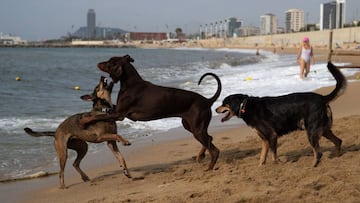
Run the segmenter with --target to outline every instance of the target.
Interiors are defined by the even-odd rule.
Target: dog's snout
[[[229,111],[229,109],[223,106],[218,106],[220,107],[217,107],[215,111],[218,113],[225,113]]]

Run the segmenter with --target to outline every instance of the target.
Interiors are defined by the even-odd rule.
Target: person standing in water
[[[302,46],[299,48],[297,57],[297,61],[300,65],[300,79],[306,78],[310,71],[310,63],[313,64],[315,64],[314,54],[313,53],[313,49],[311,45],[310,46],[309,38],[304,36]]]

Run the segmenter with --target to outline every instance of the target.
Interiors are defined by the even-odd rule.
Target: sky
[[[15,35],[27,40],[36,40],[57,39],[75,31],[82,26],[86,26],[86,16],[88,9],[94,9],[96,13],[96,26],[119,28],[129,31],[142,32],[175,32],[175,28],[180,28],[186,33],[195,33],[199,30],[199,26],[226,19],[230,17],[237,17],[243,20],[243,25],[259,26],[260,16],[269,13],[275,14],[278,18],[278,25],[284,27],[284,22],[285,11],[292,8],[302,9],[305,13],[305,23],[319,23],[320,4],[332,1],[330,0],[220,0],[126,0],[128,1],[120,0],[0,0],[0,33]],[[360,19],[360,0],[346,0],[346,21],[349,22],[356,19]]]

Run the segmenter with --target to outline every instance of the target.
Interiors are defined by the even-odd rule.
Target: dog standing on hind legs
[[[131,178],[130,174],[127,168],[125,160],[121,154],[115,141],[121,142],[124,145],[130,145],[130,142],[129,142],[117,133],[117,127],[115,121],[102,121],[90,125],[85,129],[81,129],[78,124],[80,118],[86,115],[96,115],[110,113],[114,109],[111,99],[111,94],[113,86],[113,82],[108,85],[105,77],[101,77],[99,83],[95,88],[91,95],[84,95],[80,98],[87,101],[93,101],[93,107],[91,112],[81,113],[69,117],[61,123],[55,132],[36,132],[29,128],[24,129],[27,134],[35,137],[46,136],[50,136],[54,137],[54,144],[60,163],[60,170],[59,174],[60,182],[60,188],[65,188],[64,177],[64,171],[67,158],[67,148],[75,150],[77,152],[77,156],[73,164],[74,168],[78,171],[81,176],[83,181],[90,181],[89,177],[81,170],[80,165],[81,160],[83,159],[87,152],[88,146],[86,142],[98,143],[106,141],[108,146],[118,160],[123,169],[124,174],[129,178]]]
[[[263,141],[260,159],[260,165],[265,164],[269,149],[271,149],[273,161],[277,162],[277,138],[295,130],[306,128],[307,136],[312,148],[314,156],[313,166],[315,167],[319,164],[322,154],[320,151],[319,140],[322,136],[328,139],[335,145],[336,151],[339,156],[341,148],[342,140],[333,134],[331,130],[332,124],[332,112],[329,103],[342,94],[346,88],[346,79],[332,62],[328,62],[328,69],[336,81],[336,87],[330,94],[323,96],[312,92],[296,93],[275,97],[251,97],[247,95],[240,94],[236,94],[228,96],[224,99],[222,105],[215,109],[217,113],[226,113],[221,122],[227,121],[234,116],[243,119],[248,126],[255,128],[258,134]]]
[[[108,120],[121,120],[127,118],[133,121],[147,121],[171,117],[177,117],[182,118],[182,123],[184,128],[193,134],[196,140],[202,144],[202,148],[197,156],[197,162],[201,161],[205,156],[205,151],[208,150],[212,159],[207,170],[213,169],[220,153],[218,148],[212,142],[212,138],[208,133],[208,128],[211,118],[211,107],[220,95],[221,91],[221,82],[217,75],[210,73],[205,73],[199,80],[198,85],[207,76],[212,76],[217,82],[217,88],[216,92],[211,98],[207,98],[197,93],[190,91],[175,88],[159,86],[144,80],[142,78],[131,63],[135,61],[128,55],[121,57],[112,57],[107,61],[98,63],[98,68],[103,71],[109,73],[114,83],[120,82],[121,86],[118,95],[115,110],[109,114],[105,115],[92,115],[88,117],[83,117],[80,121],[80,126],[84,127],[94,122]]]

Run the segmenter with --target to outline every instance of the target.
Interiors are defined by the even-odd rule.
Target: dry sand
[[[216,170],[204,172],[209,162],[209,156],[201,163],[196,163],[192,158],[200,149],[200,144],[182,129],[176,133],[188,135],[186,138],[152,143],[146,146],[139,147],[126,154],[126,161],[134,179],[128,179],[122,173],[114,158],[113,164],[104,166],[100,169],[90,171],[84,167],[93,181],[84,183],[78,175],[65,179],[68,189],[62,190],[58,189],[58,177],[47,178],[46,187],[36,191],[25,188],[26,196],[21,202],[149,202],[341,202],[360,202],[360,89],[360,82],[349,82],[348,87],[344,95],[331,103],[334,119],[333,132],[343,140],[342,156],[338,157],[333,156],[334,147],[327,139],[321,139],[320,146],[324,154],[318,167],[312,168],[313,155],[304,131],[297,131],[289,134],[279,139],[278,154],[280,159],[283,163],[275,164],[270,161],[264,166],[258,167],[261,145],[261,140],[250,128],[239,124],[225,128],[217,127],[211,130],[214,140],[214,144],[221,150],[221,154],[216,165]],[[20,192],[12,192],[23,183],[19,182],[14,185],[9,184],[8,191],[2,189],[1,196],[15,194]],[[334,87],[328,87],[316,91],[322,94],[328,94]],[[40,180],[32,180],[25,183],[37,185]],[[87,161],[98,162],[99,159],[91,159]],[[64,173],[68,173],[73,168],[68,168]]]

